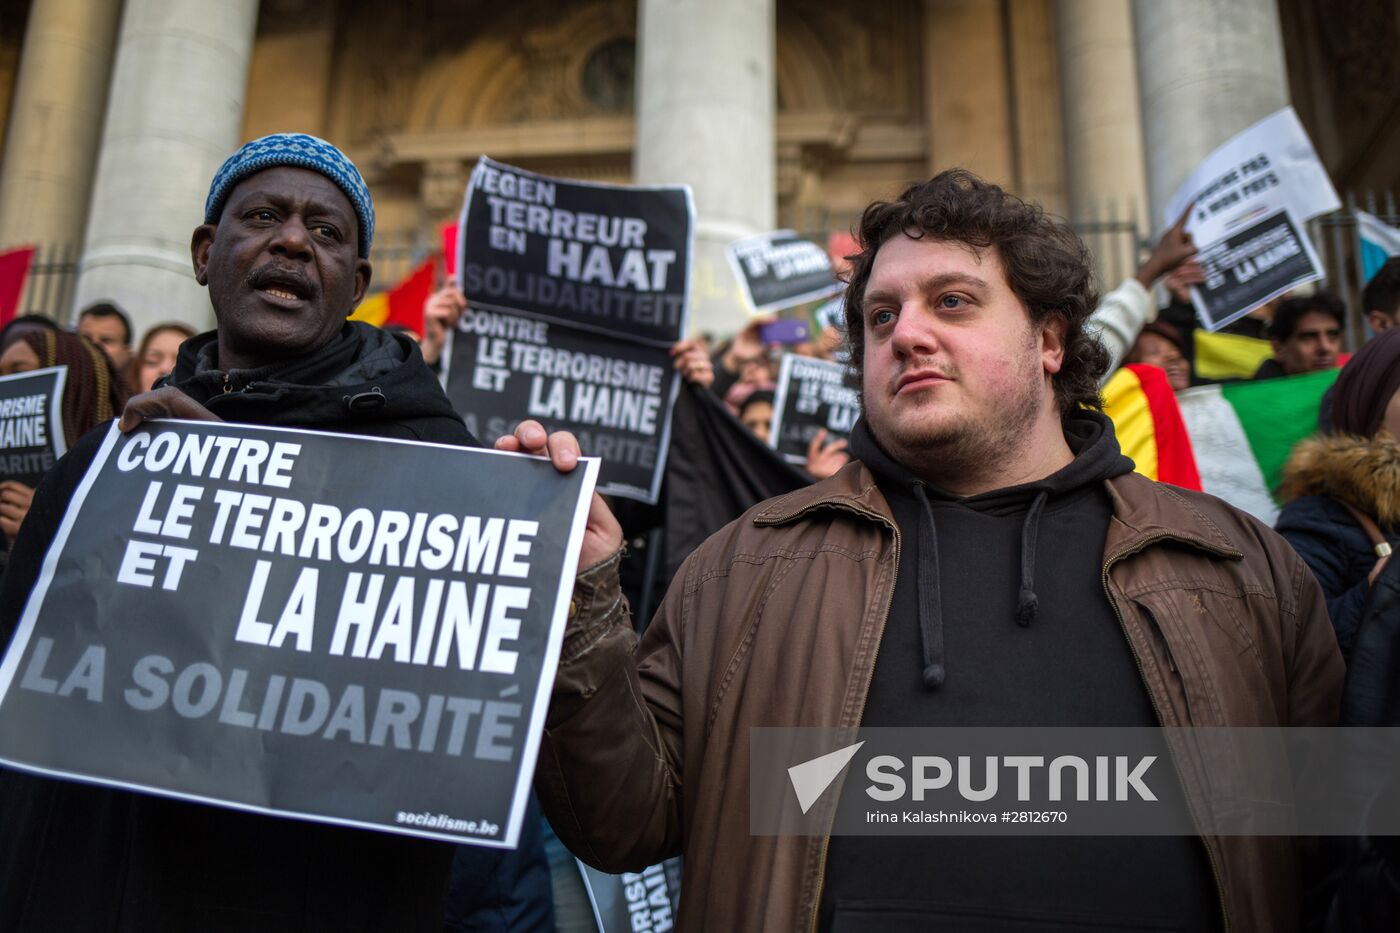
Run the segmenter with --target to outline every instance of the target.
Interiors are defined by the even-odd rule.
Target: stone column
[[[1289,91],[1276,0],[1134,0],[1134,22],[1147,172],[1153,232],[1164,228],[1163,211],[1177,188],[1206,155],[1236,133],[1289,103]]]
[[[1138,219],[1141,224],[1148,204],[1131,6],[1129,0],[1057,0],[1057,20],[1063,124],[1070,217],[1076,223],[1095,218]],[[1155,229],[1155,221],[1145,225]]]
[[[258,10],[258,0],[126,0],[77,290],[76,310],[93,301],[111,298],[130,314],[137,334],[159,320],[179,319],[199,328],[211,327],[214,321],[206,292],[193,278],[190,254],[191,233],[202,222],[204,202],[214,171],[238,145],[250,53]]]
[[[924,0],[924,67],[930,175],[949,168],[964,168],[988,180],[1015,189],[1019,182],[1013,145],[1011,97],[1006,60],[1006,28],[1000,4],[981,0]]]
[[[690,183],[694,191],[697,225],[692,273],[690,330],[730,335],[747,324],[738,287],[722,251],[731,240],[773,228],[776,204],[775,123],[775,0],[639,0],[635,175],[638,184]]]
[[[0,248],[27,243],[76,248],[81,245],[121,3],[110,0],[35,0],[31,8],[17,79],[0,176]]]

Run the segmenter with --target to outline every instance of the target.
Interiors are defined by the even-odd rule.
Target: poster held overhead
[[[62,414],[67,366],[56,366],[0,378],[0,481],[14,480],[34,488],[66,450],[66,437]]]
[[[562,475],[544,458],[432,444],[210,422],[155,421],[125,436],[112,426],[66,511],[0,668],[0,761],[21,770],[254,812],[485,846],[513,847],[518,837],[559,654],[597,460]],[[460,483],[404,482],[424,475],[467,477]]]
[[[726,245],[726,256],[740,285],[750,314],[763,315],[833,295],[841,291],[845,286],[835,278],[830,256],[820,245],[803,239],[791,230],[780,230],[740,239]]]
[[[462,211],[457,244],[459,285],[472,308],[511,311],[636,342],[668,347],[686,335],[694,210],[688,186],[640,187],[603,184],[548,177],[481,157],[473,171]]]
[[[549,430],[570,430],[577,435],[586,454],[601,456],[600,492],[656,503],[669,443],[671,413],[680,379],[673,371],[668,349],[686,334],[694,209],[688,186],[640,187],[601,184],[542,176],[483,157],[477,164],[466,193],[456,245],[458,281],[470,307],[444,349],[443,385],[454,407],[479,437],[507,434],[523,418],[537,419]]]
[[[1265,232],[1283,227],[1279,216],[1286,211],[1315,268],[1321,269],[1303,226],[1311,218],[1340,209],[1341,202],[1293,108],[1287,106],[1249,127],[1215,149],[1180,186],[1165,210],[1164,222],[1170,226],[1190,207],[1186,226],[1203,258],[1236,249],[1250,240],[1249,231]],[[1270,299],[1254,299],[1263,292],[1258,288],[1231,288],[1235,300],[1256,300],[1253,306],[1226,308],[1217,295],[1198,298],[1193,287],[1193,300],[1206,330],[1216,330]],[[1311,279],[1300,278],[1272,295]],[[1201,307],[1212,308],[1208,316]]]
[[[1300,285],[1323,278],[1322,265],[1306,232],[1288,210],[1280,210],[1237,230],[1199,252],[1197,259],[1205,276],[1205,282],[1191,289],[1193,305],[1207,330],[1218,330],[1263,304]]]

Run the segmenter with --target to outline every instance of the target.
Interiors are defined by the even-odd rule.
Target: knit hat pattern
[[[240,181],[260,171],[277,166],[289,166],[312,170],[324,175],[343,191],[354,209],[358,219],[359,232],[358,251],[361,258],[368,258],[373,239],[374,225],[374,209],[369,189],[355,165],[333,144],[312,135],[299,133],[279,133],[265,136],[248,142],[226,160],[215,175],[206,202],[204,223],[212,225],[218,222],[228,195]]]

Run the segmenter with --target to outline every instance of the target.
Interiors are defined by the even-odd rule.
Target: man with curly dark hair
[[[1096,407],[1107,355],[1085,326],[1096,304],[1087,251],[1068,228],[999,188],[962,171],[947,171],[865,211],[847,297],[851,358],[863,381],[863,414],[850,439],[851,463],[827,480],[756,506],[689,556],[639,645],[616,584],[620,531],[596,502],[581,556],[582,567],[542,747],[537,785],[551,821],[573,852],[609,871],[632,870],[683,851],[682,929],[769,930],[1077,929],[1296,930],[1299,915],[1298,846],[1290,838],[1194,837],[751,835],[750,758],[754,727],[981,726],[1096,727],[1322,725],[1335,721],[1343,668],[1321,593],[1302,560],[1272,530],[1217,500],[1149,481],[1120,452],[1111,422]],[[1208,806],[1210,785],[1189,760],[1159,773],[1154,788],[1165,809]],[[567,468],[578,451],[571,439],[527,422],[498,446],[549,451]],[[840,809],[865,810],[865,781],[851,777],[838,796]]]

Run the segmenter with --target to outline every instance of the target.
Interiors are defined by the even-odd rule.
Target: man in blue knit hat
[[[412,341],[347,319],[369,286],[374,214],[368,189],[352,163],[330,143],[302,134],[277,134],[248,143],[226,161],[213,180],[203,220],[191,239],[194,274],[208,288],[219,327],[182,345],[174,371],[158,389],[134,398],[121,419],[124,430],[158,416],[218,420],[465,445],[475,444]],[[368,930],[441,931],[453,846],[400,836],[269,817],[0,770],[0,931]],[[48,475],[16,540],[0,593],[0,645],[9,641],[71,496],[89,466],[106,429],[105,424],[82,438]],[[509,900],[520,888],[515,865],[501,865],[508,853],[475,849],[468,892],[497,896],[491,915],[524,930],[550,925],[548,899]]]

